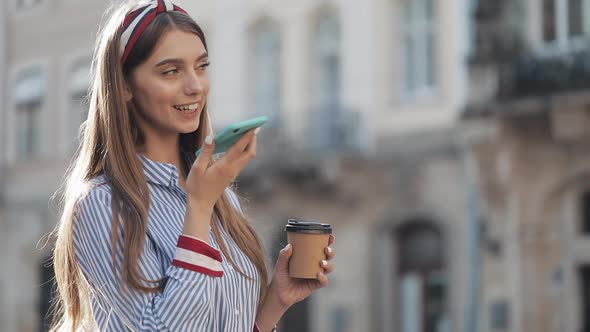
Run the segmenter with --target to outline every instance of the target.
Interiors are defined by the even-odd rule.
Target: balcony
[[[361,148],[361,136],[363,125],[362,118],[360,112],[336,106],[311,110],[309,118],[308,125],[306,129],[306,142],[310,153],[315,154],[352,154],[360,152]]]
[[[536,96],[545,96],[562,93],[590,89],[590,48],[568,54],[542,58],[524,57],[515,61],[512,66],[514,75],[512,98],[518,98]]]
[[[335,188],[342,158],[360,153],[362,126],[362,119],[359,112],[347,110],[340,108],[330,108],[310,111],[308,124],[303,130],[302,137],[291,141],[285,134],[285,122],[277,120],[261,131],[257,158],[239,177],[239,186],[246,191],[262,199],[270,197],[275,189],[283,185],[288,185],[310,195],[319,195],[323,197],[336,194]]]
[[[537,114],[559,109],[560,113],[563,107],[555,107],[563,100],[571,100],[574,95],[576,104],[586,104],[590,99],[590,40],[587,35],[569,36],[561,35],[549,44],[545,44],[536,51],[531,50],[531,43],[527,41],[529,37],[521,24],[514,24],[519,18],[519,10],[523,8],[522,1],[496,0],[479,1],[474,16],[475,47],[469,59],[469,96],[468,105],[463,115],[466,118],[494,115]],[[568,18],[559,16],[560,21]]]
[[[479,72],[481,76],[472,82],[472,97],[479,94],[480,98],[470,101],[463,115],[464,119],[492,115],[510,115],[540,113],[563,108],[563,102],[573,103],[575,107],[582,105],[590,104],[590,48],[557,55],[538,57],[528,53],[523,53],[512,60],[496,62],[492,65],[487,65],[489,69],[494,70],[494,74],[472,68],[472,72]],[[487,91],[482,94],[477,89]]]

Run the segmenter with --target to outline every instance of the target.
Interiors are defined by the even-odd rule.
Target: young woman
[[[93,65],[94,76],[90,97],[90,110],[81,135],[81,143],[69,172],[63,195],[63,214],[58,226],[54,262],[59,293],[57,317],[53,331],[66,331],[271,331],[286,310],[328,283],[327,275],[333,270],[333,249],[326,247],[326,260],[318,262],[324,269],[313,281],[288,278],[288,263],[292,250],[288,244],[280,253],[270,282],[267,274],[265,254],[261,241],[240,210],[238,197],[229,187],[241,171],[256,155],[256,131],[249,132],[222,157],[214,161],[212,157],[214,146],[207,109],[207,99],[209,90],[207,45],[202,30],[182,9],[167,0],[120,3],[111,10],[97,40]],[[194,154],[200,146],[205,150],[195,161]]]

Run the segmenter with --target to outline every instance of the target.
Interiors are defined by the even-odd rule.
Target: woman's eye
[[[204,70],[205,69],[210,66],[210,62],[208,62],[203,64],[199,66],[198,65],[198,69]]]
[[[165,75],[170,75],[178,73],[178,69],[174,68],[176,69],[171,69],[166,71],[161,74]]]

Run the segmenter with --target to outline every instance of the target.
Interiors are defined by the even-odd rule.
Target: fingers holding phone
[[[215,142],[212,136],[207,136],[204,143],[200,153],[193,164],[191,170],[191,172],[193,168],[197,172],[201,174],[205,172],[209,165],[210,161],[215,149]]]
[[[229,160],[236,160],[246,164],[250,161],[255,158],[256,154],[257,134],[261,128],[256,128],[250,130],[244,135],[230,148],[222,159],[226,158]]]
[[[268,121],[268,117],[264,116],[254,118],[237,122],[230,125],[217,134],[214,138],[215,144],[215,150],[212,154],[225,153],[240,140],[243,136],[247,134],[253,129],[258,128],[262,126]],[[200,148],[195,153],[197,157],[201,152]]]
[[[203,147],[195,152],[197,158],[191,169],[187,179],[186,190],[189,195],[208,204],[214,204],[218,199],[225,189],[256,156],[257,140],[256,135],[260,127],[268,121],[268,117],[262,116],[231,124],[212,138],[208,137]],[[219,153],[226,153],[221,157],[211,164],[212,156]]]
[[[225,155],[211,164],[210,162],[215,150],[215,143],[209,136],[203,147],[201,152],[192,166],[186,181],[186,190],[190,197],[211,206],[217,201],[224,191],[237,177],[240,173],[256,155],[256,129],[252,129],[246,133],[229,149]]]
[[[218,159],[212,167],[218,167],[222,170],[229,171],[233,178],[232,181],[236,178],[243,169],[247,166],[249,162],[255,158],[256,154],[256,150],[257,138],[254,129],[243,135],[220,159]]]
[[[247,164],[251,161],[256,158],[257,150],[257,137],[259,130],[260,132],[260,127],[253,130],[254,136],[251,141],[250,141],[246,147],[245,152],[247,152],[241,156],[243,157],[240,157],[245,164]]]

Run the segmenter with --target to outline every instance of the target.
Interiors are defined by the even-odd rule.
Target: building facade
[[[304,1],[297,2],[252,0],[178,1],[203,26],[210,47],[211,109],[216,129],[236,120],[262,114],[272,117],[260,134],[259,158],[237,181],[249,214],[263,237],[272,261],[286,240],[283,229],[288,217],[325,221],[335,225],[337,260],[330,286],[291,310],[280,325],[283,331],[467,331],[475,316],[469,309],[476,306],[478,254],[474,228],[473,189],[465,175],[471,171],[458,124],[466,99],[468,0],[438,1],[434,0]],[[12,254],[3,256],[2,263],[16,268],[2,271],[0,317],[7,331],[39,331],[46,311],[51,268],[45,267],[50,248],[36,243],[56,225],[57,213],[48,208],[48,201],[59,185],[76,142],[77,130],[85,114],[82,98],[88,86],[88,73],[98,21],[109,1],[37,0],[13,0],[3,3],[4,34],[5,56],[0,55],[0,71],[4,67],[1,118],[2,197],[0,209],[0,245]]]
[[[89,85],[89,69],[93,43],[100,17],[106,6],[105,1],[60,1],[40,0],[34,1],[2,1],[0,41],[3,45],[0,66],[2,70],[1,96],[2,106],[0,125],[1,144],[2,218],[0,240],[5,253],[2,257],[3,268],[1,285],[3,294],[1,305],[2,329],[6,331],[40,331],[48,308],[48,298],[51,286],[52,267],[48,263],[51,246],[43,246],[45,234],[51,231],[57,222],[57,212],[49,207],[50,198],[58,188],[76,143],[77,132],[85,112],[81,99]]]
[[[489,1],[481,0],[476,13],[476,30],[477,40],[469,68],[470,99],[464,116],[465,132],[481,198],[481,219],[484,231],[483,241],[482,302],[483,331],[588,331],[590,327],[590,292],[588,219],[589,125],[588,117],[590,103],[588,67],[589,3],[585,1]]]
[[[465,100],[466,56],[468,40],[468,3],[463,1],[315,1],[228,1],[216,1],[206,26],[210,37],[210,51],[214,59],[211,69],[213,118],[221,124],[259,114],[269,115],[274,120],[260,132],[259,158],[238,180],[240,192],[249,199],[249,212],[264,237],[271,258],[285,243],[284,226],[288,218],[314,219],[335,224],[338,256],[331,286],[291,310],[281,323],[281,330],[289,331],[465,331],[477,313],[469,310],[477,300],[478,255],[470,254],[477,250],[474,205],[469,195],[474,192],[466,178],[468,168],[458,122]],[[186,8],[195,15],[200,12],[200,4],[186,1]]]

